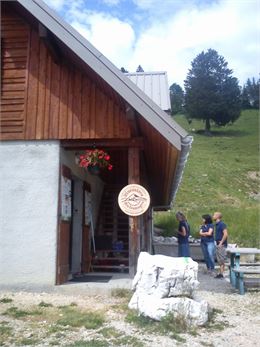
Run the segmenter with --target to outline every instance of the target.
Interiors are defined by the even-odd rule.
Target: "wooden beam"
[[[131,184],[139,184],[140,182],[140,156],[139,149],[135,147],[132,147],[128,149],[128,166],[129,170],[128,183]]]
[[[130,216],[129,219],[129,273],[131,277],[134,277],[137,269],[137,262],[138,256],[140,252],[140,224],[139,226],[140,217]],[[140,153],[139,148],[135,148],[131,147],[128,151],[128,167],[129,171],[128,182],[130,184],[140,184]]]
[[[129,124],[131,135],[132,137],[136,137],[139,136],[140,132],[138,127],[136,114],[134,109],[131,106],[127,105],[126,110],[126,116]]]
[[[141,151],[144,147],[144,142],[142,137],[136,137],[138,138],[116,139],[97,139],[75,140],[61,140],[61,146],[67,150],[77,150],[89,148],[99,147],[103,147],[111,149],[115,149],[130,148],[128,147],[135,148],[139,148]]]
[[[53,59],[55,64],[59,64],[61,60],[61,53],[55,40],[53,36],[49,31],[43,24],[39,23],[38,26],[39,36],[40,38],[44,43]]]

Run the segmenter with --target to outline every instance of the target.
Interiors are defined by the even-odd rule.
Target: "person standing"
[[[210,274],[214,274],[215,266],[215,252],[214,231],[214,227],[213,223],[212,218],[210,215],[206,214],[202,216],[203,222],[202,227],[201,225],[199,233],[201,237],[201,247],[206,265],[208,273]]]
[[[177,212],[176,214],[176,218],[179,222],[178,231],[177,237],[178,235],[178,256],[181,257],[190,257],[189,239],[190,231],[190,227],[185,216],[182,212]]]
[[[216,253],[217,261],[220,267],[220,272],[215,277],[220,279],[224,277],[225,264],[226,256],[226,252],[228,236],[228,232],[226,224],[222,221],[222,214],[219,212],[215,212],[213,216],[213,219],[216,223],[215,237],[216,243]]]

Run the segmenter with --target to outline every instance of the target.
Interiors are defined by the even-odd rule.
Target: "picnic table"
[[[248,286],[254,287],[252,288],[259,287],[260,287],[260,283],[259,278],[244,278],[244,275],[249,275],[247,274],[254,275],[260,275],[260,269],[252,268],[247,268],[239,267],[241,268],[236,268],[233,270],[236,276],[236,287],[239,291],[240,294],[243,295],[245,294],[245,284],[248,288]]]
[[[230,257],[230,283],[235,287],[239,289],[240,294],[244,294],[244,274],[254,274],[258,275],[260,274],[259,269],[250,268],[252,269],[242,268],[240,265],[240,256],[244,254],[260,254],[260,249],[254,248],[230,248],[226,250]],[[250,263],[246,264],[246,265],[250,266],[251,264]],[[251,265],[255,265],[257,264],[253,264]]]

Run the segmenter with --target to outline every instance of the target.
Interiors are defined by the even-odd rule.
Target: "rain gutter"
[[[175,176],[172,185],[169,200],[169,205],[159,206],[154,206],[153,209],[155,211],[165,211],[169,210],[173,207],[173,203],[175,199],[178,189],[182,180],[183,173],[189,154],[193,140],[192,136],[189,135],[181,139],[181,149],[179,159],[177,163],[177,168]]]

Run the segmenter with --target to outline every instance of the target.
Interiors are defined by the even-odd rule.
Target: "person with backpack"
[[[182,212],[177,212],[176,214],[176,218],[179,222],[177,237],[178,237],[178,256],[181,257],[190,257],[189,237],[190,233],[190,227],[185,216]]]

